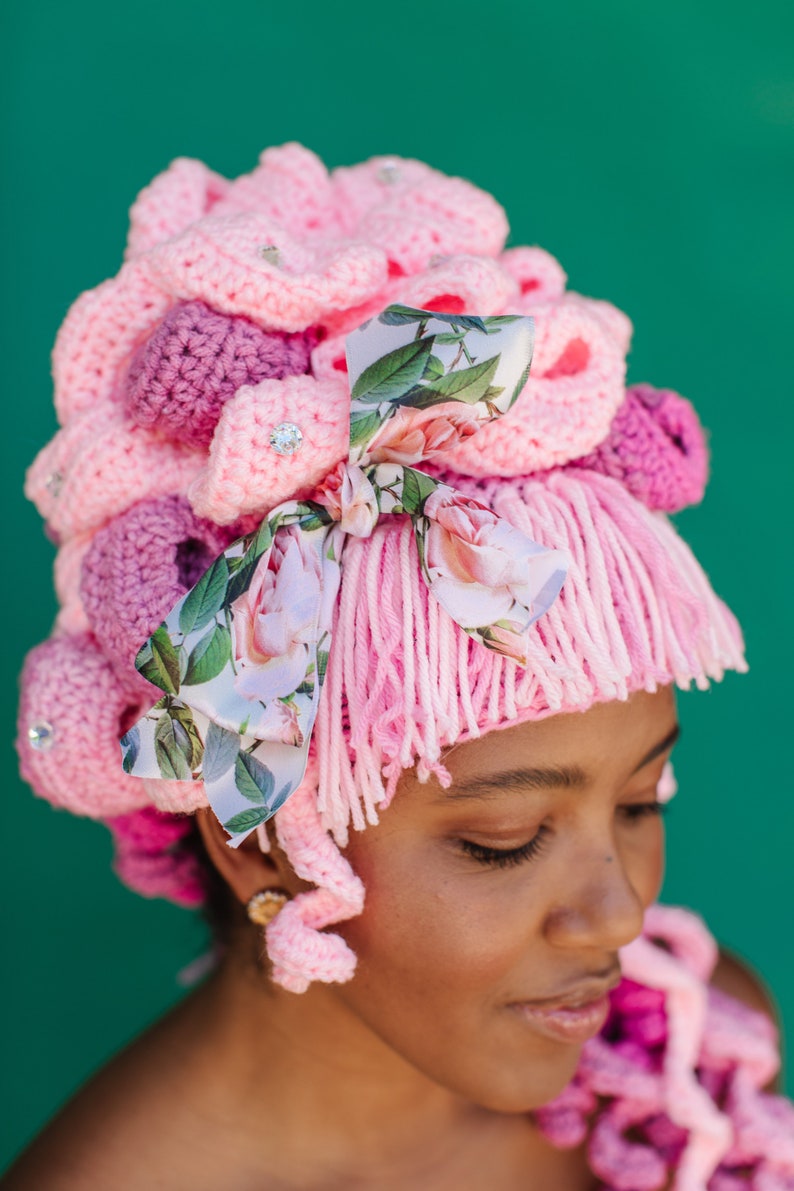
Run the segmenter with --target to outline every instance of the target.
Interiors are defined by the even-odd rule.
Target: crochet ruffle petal
[[[319,380],[309,376],[292,376],[279,381],[268,379],[255,387],[242,387],[224,407],[213,439],[208,462],[188,492],[195,513],[224,525],[247,513],[263,513],[285,499],[309,492],[347,455],[349,443],[349,390],[343,378]],[[271,431],[281,422],[291,422],[299,427],[303,440],[299,450],[290,455],[279,455],[270,444]]]
[[[121,771],[119,739],[129,723],[130,701],[101,650],[88,634],[74,637],[60,636],[44,642],[28,655],[22,677],[17,744],[22,775],[39,796],[74,813],[95,818],[130,811],[146,804],[150,799],[142,782]],[[43,724],[51,731],[46,747],[36,747],[28,732]],[[133,706],[134,717],[145,708],[139,701]]]
[[[140,192],[130,211],[130,224],[126,256],[130,259],[176,235],[208,213],[229,191],[232,184],[198,160],[187,158],[178,158]]]
[[[230,183],[225,195],[215,208],[217,214],[232,214],[244,211],[258,211],[267,214],[292,236],[303,239],[321,236],[342,236],[344,232],[330,175],[320,158],[305,147],[294,142],[266,149],[260,156],[258,165],[251,173],[241,176]]]
[[[69,422],[39,454],[27,472],[25,492],[54,531],[63,538],[93,530],[140,500],[184,491],[200,470],[206,458],[203,454],[164,439],[130,422],[118,404],[106,402],[70,418]]]
[[[324,240],[315,244],[295,238],[280,222],[262,213],[245,212],[236,215],[220,216],[212,215],[190,226],[183,234],[153,249],[147,258],[162,287],[184,302],[199,299],[221,313],[247,316],[267,330],[295,332],[321,322],[328,313],[360,304],[383,287],[388,275],[385,253],[373,243]]]
[[[82,294],[71,307],[57,335],[52,358],[55,406],[59,422],[63,425],[80,412],[122,399],[121,374],[134,350],[148,335],[174,302],[172,296],[156,282],[146,260],[137,259],[125,264],[117,276]]]

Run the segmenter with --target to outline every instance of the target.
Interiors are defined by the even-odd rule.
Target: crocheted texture
[[[72,637],[62,636],[45,641],[28,654],[21,680],[22,690],[17,741],[22,776],[40,796],[75,813],[97,817],[133,810],[150,801],[142,782],[121,772],[118,737],[146,706],[139,699],[133,705],[116,678],[112,667],[88,633]],[[28,736],[29,729],[41,723],[52,726],[53,735],[47,749],[34,748]]]
[[[316,743],[320,818],[311,840],[376,821],[405,765],[446,777],[440,759],[443,744],[524,718],[538,717],[672,681],[704,685],[727,667],[743,668],[739,632],[687,550],[664,520],[647,512],[629,493],[657,507],[677,506],[698,493],[696,423],[678,397],[622,386],[632,324],[610,304],[570,293],[560,264],[538,247],[504,249],[507,221],[495,199],[461,179],[447,178],[419,162],[380,158],[329,173],[311,152],[294,144],[267,150],[251,174],[229,182],[196,162],[181,159],[143,191],[132,210],[127,259],[117,277],[78,299],[59,333],[53,360],[58,415],[64,426],[31,466],[26,486],[57,540],[58,637],[26,669],[20,725],[24,769],[41,795],[81,812],[106,818],[153,802],[165,812],[189,812],[206,803],[200,783],[132,780],[118,770],[117,736],[145,689],[126,662],[206,557],[284,498],[308,494],[347,452],[349,398],[343,347],[345,334],[392,301],[461,312],[534,314],[537,334],[532,376],[509,414],[448,452],[441,462],[458,472],[453,483],[482,498],[540,543],[569,550],[574,564],[562,597],[533,633],[532,664],[526,671],[473,645],[426,596],[408,527],[398,519],[349,551]],[[299,425],[304,445],[292,456],[279,456],[269,445],[270,431],[283,419]],[[324,867],[318,877],[327,922],[343,920],[358,897],[351,888],[323,893]],[[26,735],[33,715],[45,716],[57,730],[50,750],[32,750]],[[290,914],[279,927],[280,967],[299,983],[303,952],[288,956]],[[289,839],[310,867],[315,844],[299,845],[300,831]],[[322,970],[349,973],[349,960],[338,955]],[[302,939],[329,939],[304,919]],[[587,469],[554,471],[587,454]],[[484,479],[534,472],[534,479]]]
[[[701,501],[705,490],[708,470],[708,453],[702,428],[690,403],[672,391],[655,389],[648,385],[636,385],[629,389],[604,441],[590,454],[574,462],[575,466],[619,478],[630,492],[650,508],[668,512],[675,512]]]
[[[794,1108],[788,1100],[761,1091],[778,1070],[777,1031],[769,1019],[706,985],[716,958],[716,944],[698,918],[684,910],[656,905],[647,912],[644,936],[622,951],[625,978],[612,995],[612,1012],[600,1035],[585,1045],[575,1079],[555,1101],[536,1112],[537,1123],[551,1142],[563,1148],[578,1145],[587,1137],[590,1165],[608,1191],[652,1191],[672,1185],[675,1191],[722,1191],[733,1186],[782,1189],[794,1187]]]
[[[112,834],[115,847],[114,869],[121,880],[146,897],[164,897],[188,908],[200,906],[205,895],[199,863],[194,856],[180,849],[179,844],[192,830],[190,819],[160,813],[151,806],[145,806],[140,810],[106,819],[105,822]]]
[[[235,535],[195,516],[184,497],[171,496],[138,503],[97,532],[81,564],[80,594],[87,621],[117,675],[120,685],[143,700],[155,690],[133,667],[137,650],[176,601],[197,581],[220,551],[230,544]]]
[[[418,762],[420,777],[433,772],[444,782],[446,775],[440,760],[443,747],[494,727],[587,707],[597,701],[626,698],[631,691],[671,683],[704,686],[730,668],[743,669],[741,637],[733,617],[715,596],[697,562],[666,520],[630,498],[618,482],[591,472],[562,471],[510,483],[476,481],[444,472],[447,482],[487,504],[535,541],[568,551],[572,562],[561,596],[532,630],[530,663],[525,671],[491,651],[482,650],[440,610],[423,583],[410,526],[395,521],[380,525],[371,538],[349,543],[326,680],[329,696],[321,700],[315,732],[320,766],[319,806],[326,826],[344,843],[350,822],[357,828],[377,821],[378,808],[388,804],[402,770]]]
[[[314,336],[304,333],[290,336],[264,332],[248,319],[217,314],[202,302],[196,301],[176,306],[134,356],[127,379],[125,407],[132,420],[145,427],[157,427],[168,436],[195,446],[209,446],[222,406],[243,385],[255,385],[261,380],[306,372]]]
[[[449,313],[533,314],[537,344],[530,378],[509,414],[446,452],[436,469],[543,545],[568,550],[572,564],[562,595],[532,631],[530,665],[525,669],[471,641],[426,593],[408,521],[384,517],[372,537],[349,543],[326,680],[305,781],[274,819],[279,841],[298,874],[316,887],[290,901],[266,931],[275,981],[297,993],[313,980],[345,981],[354,973],[355,957],[330,927],[361,912],[364,890],[338,849],[350,829],[377,822],[406,766],[448,782],[441,759],[444,746],[490,730],[670,683],[706,685],[729,668],[744,669],[740,630],[663,514],[700,498],[707,469],[703,437],[689,405],[669,391],[623,385],[632,324],[616,307],[568,291],[561,266],[539,247],[505,248],[506,215],[489,194],[417,162],[383,157],[329,173],[309,150],[293,144],[266,150],[252,173],[229,182],[194,160],[179,159],[142,192],[132,209],[127,258],[117,277],[77,299],[59,333],[52,360],[60,431],[32,464],[26,486],[57,544],[58,635],[30,653],[23,676],[18,745],[23,776],[52,803],[106,821],[115,838],[119,876],[143,893],[195,905],[203,894],[194,862],[183,847],[188,813],[207,803],[201,783],[134,779],[121,770],[118,739],[152,700],[128,661],[211,556],[283,499],[306,495],[347,453],[349,411],[344,336],[393,301]],[[612,1190],[662,1187],[674,1167],[676,1191],[729,1191],[747,1169],[758,1191],[794,1186],[789,1107],[758,1092],[775,1065],[769,1027],[703,990],[714,948],[700,928],[653,911],[650,933],[665,936],[673,952],[641,939],[625,952],[625,979],[602,1037],[587,1045],[575,1083],[538,1117],[555,1144],[578,1144],[589,1130],[592,1167]],[[281,421],[295,422],[304,436],[300,451],[282,457],[270,448],[270,431]]]

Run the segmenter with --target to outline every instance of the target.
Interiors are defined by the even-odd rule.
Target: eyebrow
[[[453,789],[443,792],[442,801],[462,800],[492,795],[504,790],[537,790],[567,788],[583,788],[588,782],[587,774],[578,766],[515,768],[455,782]],[[670,749],[680,737],[680,727],[677,723],[666,736],[648,751],[632,772],[633,776],[658,757]]]

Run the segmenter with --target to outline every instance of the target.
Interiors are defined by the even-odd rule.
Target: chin
[[[551,1102],[566,1088],[573,1078],[577,1069],[583,1046],[566,1046],[556,1061],[549,1058],[530,1060],[520,1069],[513,1068],[509,1071],[493,1072],[492,1077],[473,1094],[468,1097],[484,1109],[505,1114],[527,1114]]]

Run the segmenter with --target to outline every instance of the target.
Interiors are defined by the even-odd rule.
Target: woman
[[[59,538],[60,631],[28,659],[20,718],[23,773],[41,795],[111,826],[121,877],[143,892],[210,906],[224,947],[214,976],[87,1087],[8,1176],[7,1187],[712,1188],[794,1186],[794,1112],[765,1091],[777,1067],[773,1024],[724,992],[764,1005],[752,978],[718,957],[711,937],[691,914],[654,905],[662,874],[661,809],[675,788],[668,760],[677,734],[673,689],[744,668],[739,629],[663,515],[700,498],[707,465],[696,415],[677,394],[624,384],[630,324],[614,307],[567,292],[560,266],[540,249],[503,250],[507,223],[491,196],[416,163],[378,160],[330,174],[304,148],[268,149],[254,173],[231,183],[184,159],[151,184],[135,203],[127,262],[118,276],[75,304],[56,345],[56,401],[64,427],[31,468],[27,489]]]

